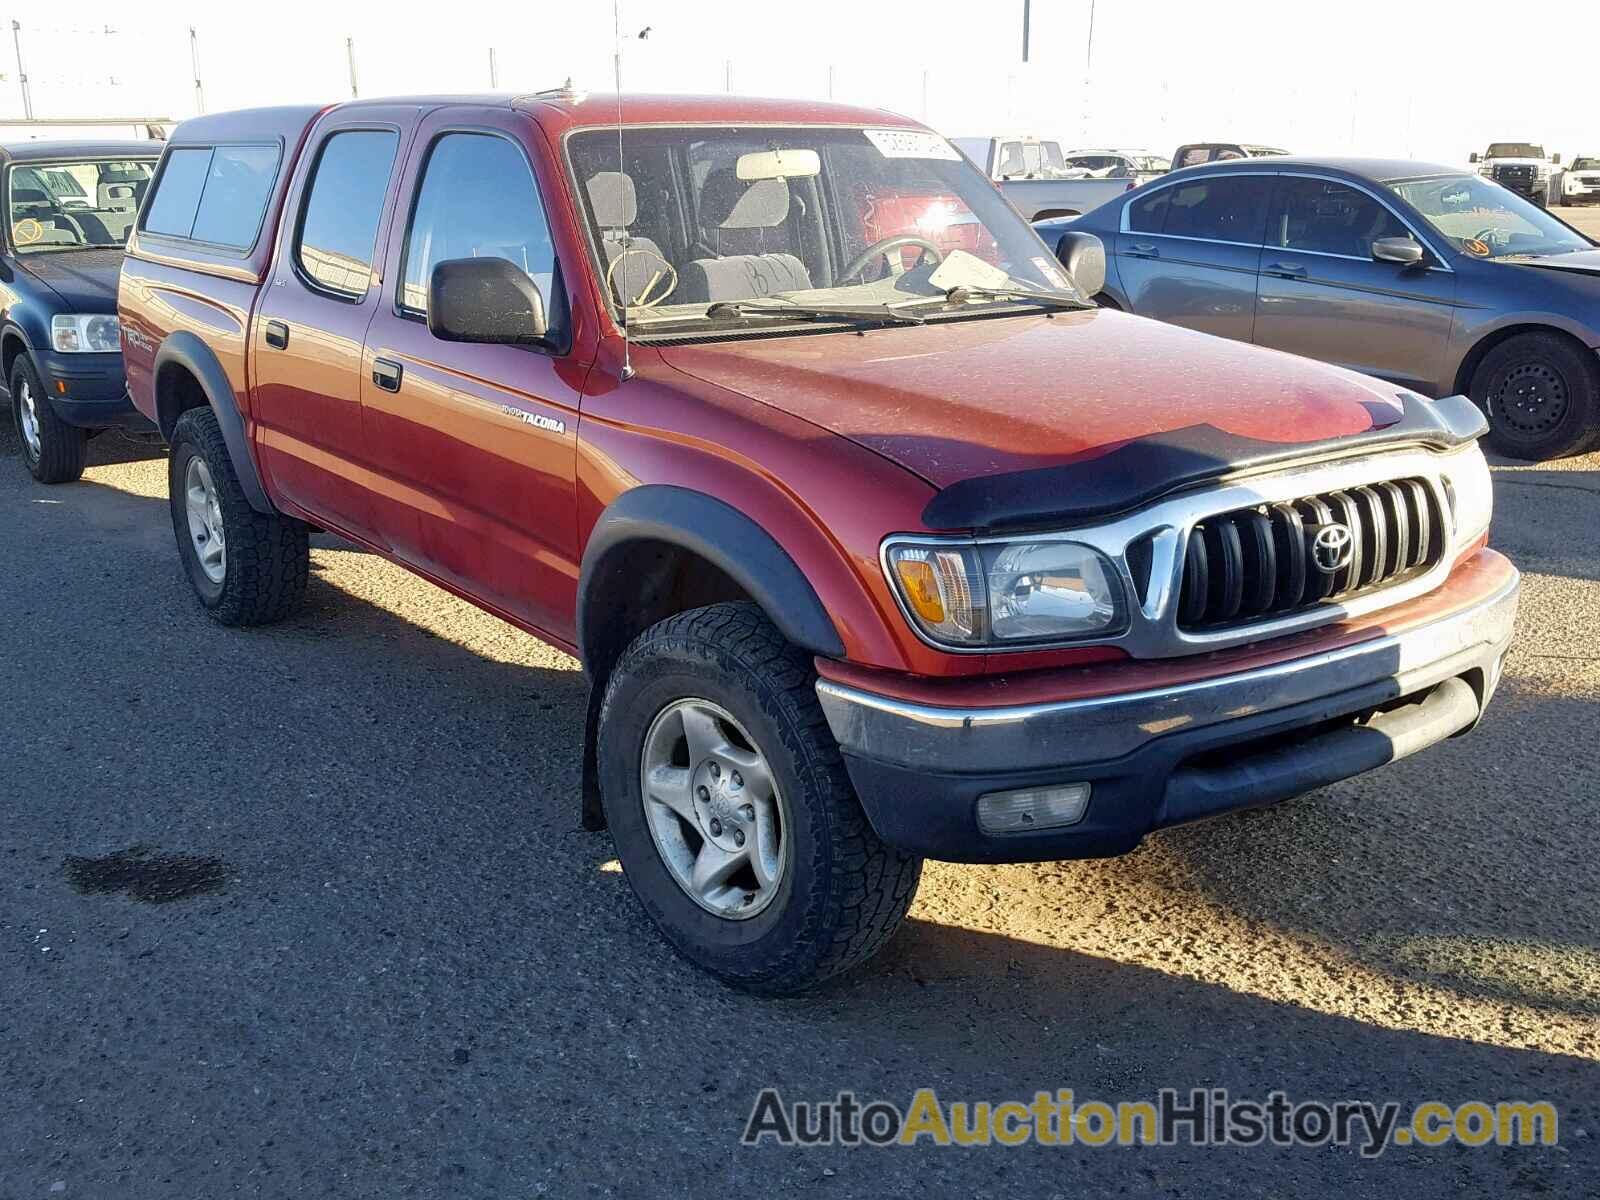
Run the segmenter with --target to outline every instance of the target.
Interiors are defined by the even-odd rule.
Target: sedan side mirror
[[[1061,235],[1056,245],[1056,256],[1078,289],[1086,298],[1093,298],[1104,290],[1106,275],[1106,260],[1104,244],[1097,236],[1086,232],[1068,231]]]
[[[1411,237],[1388,237],[1375,240],[1372,244],[1371,253],[1374,260],[1398,264],[1404,266],[1414,266],[1421,263],[1425,253],[1423,247]]]
[[[447,259],[436,264],[431,274],[428,291],[428,328],[435,337],[445,341],[510,344],[536,344],[544,342],[549,330],[543,297],[537,285],[516,264],[498,257]]]

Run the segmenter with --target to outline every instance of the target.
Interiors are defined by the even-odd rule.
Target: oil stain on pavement
[[[153,847],[136,846],[101,857],[67,856],[63,863],[63,871],[74,888],[84,895],[124,892],[132,899],[155,904],[171,902],[220,891],[226,880],[227,868],[220,859],[178,854],[158,854]]]

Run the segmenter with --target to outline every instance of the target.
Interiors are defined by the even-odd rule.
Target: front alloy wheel
[[[184,489],[185,508],[190,536],[200,568],[213,584],[222,584],[226,577],[226,546],[224,524],[215,486],[209,469],[204,460],[197,456],[189,459],[185,472]]]
[[[690,698],[674,702],[657,715],[646,736],[642,753],[641,786],[647,821],[655,846],[679,886],[700,906],[718,916],[742,921],[763,912],[777,895],[786,864],[782,801],[766,760],[742,726],[723,708],[704,699]]]

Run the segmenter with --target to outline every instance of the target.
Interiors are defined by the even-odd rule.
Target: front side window
[[[426,313],[429,280],[438,262],[460,258],[498,257],[514,263],[539,287],[548,311],[555,311],[555,255],[549,227],[530,168],[519,148],[503,137],[474,133],[448,133],[439,139],[432,148],[417,194],[402,267],[401,307],[416,313]]]
[[[621,159],[615,130],[580,130],[566,142],[576,191],[584,206],[594,257],[609,299],[636,331],[676,321],[726,326],[746,316],[731,306],[759,304],[769,313],[806,308],[813,317],[821,312],[932,313],[941,320],[1016,301],[983,293],[1042,295],[1061,305],[1082,304],[1070,281],[1036,234],[974,166],[943,138],[922,129],[634,127],[626,129]]]
[[[1272,178],[1263,176],[1213,176],[1182,183],[1162,191],[1168,197],[1162,208],[1162,227],[1143,231],[1195,239],[1259,245],[1261,241]]]
[[[8,177],[8,226],[15,251],[24,254],[56,250],[120,247],[125,244],[153,170],[155,158],[134,160],[97,160],[13,166]]]
[[[391,130],[357,130],[334,133],[323,145],[309,188],[295,253],[299,268],[320,287],[355,299],[365,295],[370,285],[377,232],[398,143],[398,134]]]
[[[1546,213],[1543,209],[1482,176],[1464,175],[1389,182],[1386,187],[1417,211],[1428,224],[1458,250],[1471,257],[1548,256],[1592,249],[1593,243]]]
[[[1296,177],[1282,177],[1268,225],[1267,245],[1277,248],[1364,259],[1371,258],[1373,242],[1385,238],[1410,236],[1410,230],[1385,206],[1358,189],[1330,180]]]

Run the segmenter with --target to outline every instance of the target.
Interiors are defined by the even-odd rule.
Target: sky
[[[1021,61],[1023,0],[936,0],[867,4],[851,0],[621,0],[625,91],[722,92],[834,99],[888,108],[922,119],[949,136],[1029,132],[1085,146],[1140,147],[1168,154],[1179,142],[1238,139],[1309,153],[1362,153],[1459,163],[1492,140],[1541,141],[1565,157],[1600,152],[1600,97],[1592,77],[1549,48],[1600,44],[1600,4],[1578,0],[1527,0],[1514,11],[1501,0],[1346,0],[1334,7],[1244,0],[1034,0],[1030,62]],[[346,39],[351,39],[360,95],[489,90],[491,48],[500,90],[538,90],[570,78],[589,91],[612,91],[613,11],[610,0],[453,1],[441,7],[354,0],[280,0],[269,6],[181,0],[75,4],[0,11],[7,24],[18,21],[35,116],[189,116],[198,111],[189,30],[194,27],[205,109],[342,99],[351,93]],[[14,53],[0,46],[0,120],[23,115]],[[1537,34],[1525,57],[1516,50],[1518,27]]]

